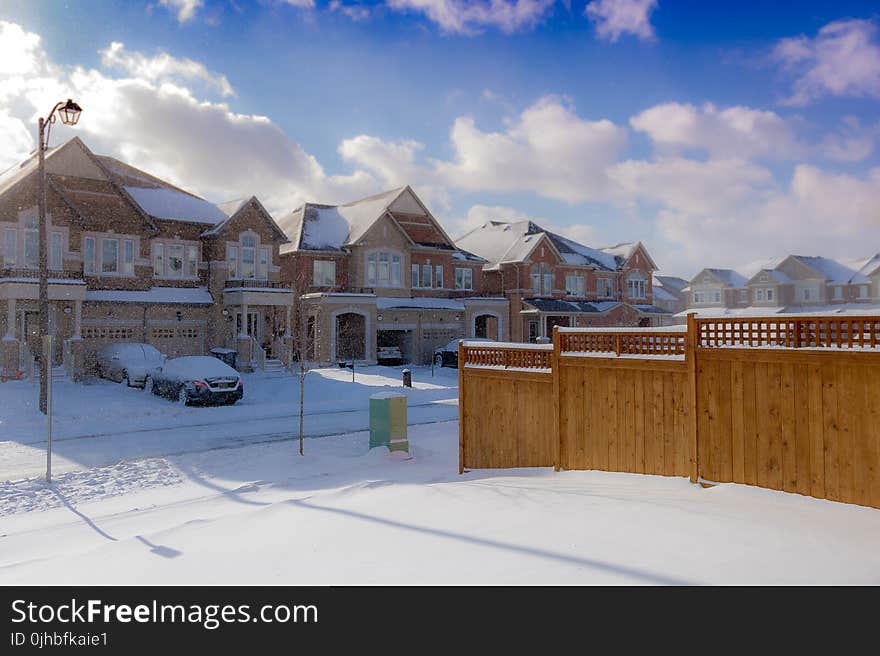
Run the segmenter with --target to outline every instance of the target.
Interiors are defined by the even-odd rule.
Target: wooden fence
[[[690,316],[687,327],[658,329],[555,329],[553,345],[461,344],[460,349],[460,469],[553,466],[559,469],[590,469],[691,477],[693,481],[741,483],[880,508],[880,317],[791,317],[699,319]]]

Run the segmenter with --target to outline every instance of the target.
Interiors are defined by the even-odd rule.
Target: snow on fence
[[[842,317],[700,319],[690,316],[686,329],[556,329],[552,345],[461,344],[460,351],[460,469],[540,466],[682,476],[713,482],[735,482],[880,508],[880,317]]]

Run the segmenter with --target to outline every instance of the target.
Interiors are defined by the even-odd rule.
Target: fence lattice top
[[[565,354],[594,352],[621,355],[684,355],[686,335],[679,331],[662,332],[655,330],[648,332],[635,329],[625,332],[620,330],[605,332],[594,331],[559,331],[560,351]]]
[[[462,348],[464,362],[464,366],[469,367],[498,368],[532,370],[546,372],[551,369],[552,348],[532,345],[532,348],[524,347],[530,345],[485,345],[473,346],[464,344]]]
[[[745,347],[827,348],[850,349],[880,349],[880,317],[841,317],[769,318],[738,319],[726,318],[697,320],[697,346],[704,348]]]

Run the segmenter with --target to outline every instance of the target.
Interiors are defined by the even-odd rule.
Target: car
[[[119,382],[123,382],[132,387],[143,387],[148,379],[164,364],[166,357],[150,344],[125,342],[108,345],[98,351],[96,355],[96,373],[100,377]]]
[[[435,366],[440,367],[452,367],[457,368],[458,364],[458,354],[459,342],[463,341],[474,342],[494,342],[495,340],[484,338],[457,338],[452,340],[444,346],[435,349],[433,359]]]
[[[399,364],[403,362],[402,352],[398,346],[377,346],[377,360],[378,364],[389,365]]]
[[[209,356],[183,356],[168,360],[149,382],[151,393],[174,400],[184,405],[233,404],[243,397],[243,381],[237,371],[217,358]]]

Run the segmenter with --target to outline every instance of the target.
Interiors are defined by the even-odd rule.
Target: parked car
[[[492,342],[496,340],[485,338],[457,338],[452,340],[444,346],[435,349],[434,354],[434,365],[440,367],[452,367],[457,368],[458,364],[458,354],[459,342],[463,341],[474,342]]]
[[[151,393],[177,401],[183,405],[194,404],[233,404],[243,397],[243,382],[238,372],[217,358],[209,356],[184,356],[168,360],[150,381]]]
[[[140,343],[118,343],[109,345],[98,351],[96,359],[96,372],[98,376],[118,382],[125,382],[128,386],[143,387],[147,378],[151,377],[164,364],[166,357],[151,345]]]
[[[402,352],[398,346],[377,346],[377,363],[383,365],[392,365],[401,364],[403,360]]]

